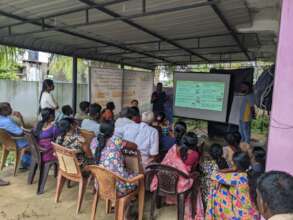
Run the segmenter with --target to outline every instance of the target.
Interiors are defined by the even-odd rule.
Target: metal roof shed
[[[256,59],[275,60],[275,43],[276,34],[271,31],[248,29],[255,23],[254,15],[266,8],[279,7],[279,1],[272,0],[270,4],[263,0],[130,0],[27,0],[2,0],[0,4],[0,44],[14,46],[89,59],[105,61],[152,69],[161,64],[169,64],[173,65],[254,60]],[[278,19],[274,13],[266,19]],[[247,27],[245,32],[240,32],[241,27]]]
[[[0,5],[0,44],[65,55],[75,57],[73,64],[77,64],[76,57],[88,59],[110,62],[153,70],[158,65],[179,65],[243,61],[249,61],[259,59],[274,61],[275,57],[275,51],[277,32],[272,26],[278,21],[278,13],[280,6],[280,0],[148,0],[16,0],[1,0]],[[73,81],[74,86],[73,95],[76,91],[76,81]],[[274,8],[274,14],[266,11]],[[75,98],[72,105],[76,106]],[[76,65],[72,70],[77,70]],[[266,26],[262,25],[264,21]]]

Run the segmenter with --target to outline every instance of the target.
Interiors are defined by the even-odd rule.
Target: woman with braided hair
[[[190,175],[193,169],[198,165],[200,157],[197,146],[198,142],[198,139],[196,134],[192,132],[188,132],[182,136],[180,135],[183,133],[177,131],[177,136],[175,133],[176,139],[176,144],[169,150],[161,164],[171,166],[185,173],[185,174]],[[190,196],[188,196],[185,202],[185,215],[184,220],[204,220],[204,211],[202,202],[201,198],[201,194],[200,189],[197,193],[197,198],[193,198]],[[192,188],[195,180],[193,177],[187,178],[180,176],[177,185],[177,190],[180,194],[180,192],[184,192]],[[167,196],[165,202],[168,204],[176,204],[176,197],[172,196]],[[194,199],[197,201],[196,210],[196,216],[192,216],[192,199]],[[151,191],[155,191],[157,188],[158,181],[155,176],[151,185]],[[179,135],[181,137],[179,140]]]
[[[114,123],[110,121],[106,121],[101,123],[100,132],[96,138],[92,140],[91,147],[93,150],[95,144],[95,154],[94,152],[96,163],[104,167],[105,169],[109,170],[122,177],[128,179],[132,178],[136,176],[136,174],[127,169],[125,165],[125,158],[122,152],[123,147],[125,146],[124,143],[120,137],[114,134]],[[136,184],[131,184],[118,181],[116,186],[117,190],[121,195],[126,194],[130,191],[134,190],[136,188]]]
[[[93,164],[95,163],[94,158],[90,149],[85,143],[85,139],[80,135],[77,125],[74,119],[72,118],[64,118],[58,122],[58,127],[60,130],[60,135],[56,138],[56,143],[65,147],[71,149],[75,150],[77,154],[77,159],[79,160],[81,168],[83,168],[87,165]]]
[[[46,151],[42,153],[42,161],[44,162],[51,161],[56,159],[53,153],[53,147],[51,143],[51,142],[55,140],[60,133],[60,131],[54,123],[55,117],[55,110],[50,108],[45,108],[41,110],[41,115],[42,119],[37,124],[37,125],[35,129],[33,129],[33,134],[37,140],[40,147],[46,150]]]

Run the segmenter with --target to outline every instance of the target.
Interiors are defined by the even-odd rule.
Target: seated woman
[[[85,145],[85,140],[79,133],[76,122],[73,118],[66,118],[59,121],[58,126],[60,130],[60,135],[57,137],[56,142],[57,144],[61,145],[70,149],[76,150],[77,154],[77,159],[79,160],[81,168],[85,167],[87,165],[96,163],[95,162],[92,153],[89,147],[90,146]]]
[[[81,101],[79,105],[80,111],[81,112],[76,113],[75,118],[76,119],[80,121],[85,120],[83,119],[89,118],[89,110],[90,102],[86,101],[82,101],[82,103]]]
[[[251,165],[249,170],[248,173],[250,177],[250,188],[251,196],[254,202],[256,202],[256,187],[258,178],[265,172],[266,155],[266,151],[261,147],[254,147],[251,152],[249,156],[250,156]]]
[[[95,152],[95,157],[97,164],[98,164],[120,176],[124,178],[129,179],[135,177],[135,173],[128,170],[125,165],[125,159],[121,151],[123,147],[122,140],[120,137],[114,135],[114,124],[111,122],[102,122],[100,128],[100,132],[96,140],[94,141],[97,145]],[[118,181],[116,186],[118,193],[122,195],[126,194],[130,191],[134,190],[136,188],[136,184],[131,184]]]
[[[234,153],[240,151],[239,144],[240,146],[241,138],[241,134],[239,137],[238,133],[228,133],[225,137],[225,141],[227,144],[228,145],[223,148],[223,156],[227,162],[229,167],[229,168],[233,168],[234,165],[233,158]]]
[[[56,125],[54,124],[55,116],[55,110],[50,108],[45,108],[41,110],[41,115],[42,119],[37,124],[37,125],[35,129],[33,129],[33,133],[37,140],[40,147],[46,150],[46,151],[42,153],[42,161],[45,162],[55,160],[56,158],[54,155],[54,151],[51,142],[55,140],[59,134],[60,132]]]
[[[135,123],[139,123],[141,122],[141,118],[140,111],[138,107],[132,106],[131,108],[130,106],[132,113],[133,117],[132,115],[132,119]]]
[[[240,152],[236,152],[233,156],[233,160],[235,165],[235,169],[233,172],[223,173],[218,173],[212,176],[212,180],[209,193],[206,214],[206,220],[230,219],[252,220],[259,219],[259,215],[255,208],[250,196],[249,179],[247,172],[250,165],[250,160],[247,154]]]
[[[106,108],[102,110],[104,111],[101,112],[101,121],[113,121],[114,119],[114,114],[115,106],[114,102],[109,102],[106,104]]]
[[[160,148],[160,156],[162,156],[164,157],[171,147],[173,147],[175,143],[179,144],[180,141],[184,134],[186,133],[187,127],[186,123],[182,122],[183,121],[179,121],[175,123],[174,127],[174,131],[172,132],[167,136],[160,136],[160,144],[159,142]]]
[[[204,155],[200,163],[200,183],[201,187],[204,206],[206,208],[207,203],[208,199],[208,193],[210,188],[211,178],[214,174],[216,174],[219,170],[228,168],[228,165],[226,161],[222,156],[223,154],[223,150],[221,145],[217,144],[213,144],[210,146],[209,153],[205,155]]]
[[[166,116],[164,112],[161,112],[157,114],[155,118],[155,121],[153,122],[153,126],[159,129],[162,136],[168,136],[169,134],[170,128],[170,124],[168,120],[167,121]]]
[[[98,103],[92,103],[94,104],[90,104],[89,109],[89,114],[90,118],[84,119],[81,124],[81,128],[86,130],[91,131],[95,133],[95,135],[98,135],[100,129],[100,125],[99,123],[101,107]]]
[[[197,144],[198,140],[196,134],[192,132],[189,132],[183,136],[181,140],[179,145],[175,145],[169,150],[161,164],[171,166],[189,175],[191,174],[192,168],[197,166],[199,162],[200,156],[197,150]],[[197,193],[198,197],[195,198],[188,197],[185,202],[185,215],[184,219],[187,220],[197,219],[195,220],[204,219],[204,212],[202,203],[201,198],[201,193],[199,192]],[[177,189],[178,192],[183,192],[190,189],[193,185],[194,180],[192,177],[188,179],[184,178],[185,177],[180,177],[178,182]],[[197,199],[196,215],[194,219],[192,216],[192,199]],[[151,187],[151,191],[155,191],[157,188],[157,178],[155,177],[152,182]],[[176,203],[176,197],[166,197],[166,203],[171,204]]]

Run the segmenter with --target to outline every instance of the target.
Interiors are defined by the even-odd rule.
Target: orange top
[[[114,120],[114,115],[112,111],[108,109],[106,109],[102,115],[102,120],[105,121],[109,121]]]

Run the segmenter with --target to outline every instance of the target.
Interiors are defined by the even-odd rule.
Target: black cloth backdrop
[[[254,87],[255,100],[255,104],[260,108],[269,112],[271,111],[272,103],[273,88],[274,82],[275,69],[275,65],[272,65],[271,67],[265,70],[264,71],[259,78]]]
[[[228,120],[230,113],[233,100],[234,93],[236,93],[240,92],[240,86],[242,82],[248,82],[253,83],[254,68],[244,68],[242,69],[233,69],[229,70],[219,69],[212,69],[211,68],[210,73],[223,74],[227,74],[231,75],[230,91],[229,95],[228,108],[227,119],[225,120]],[[210,137],[219,136],[219,137],[223,136],[228,132],[236,131],[238,130],[238,126],[225,123],[213,122],[209,121],[208,124],[208,134]]]

